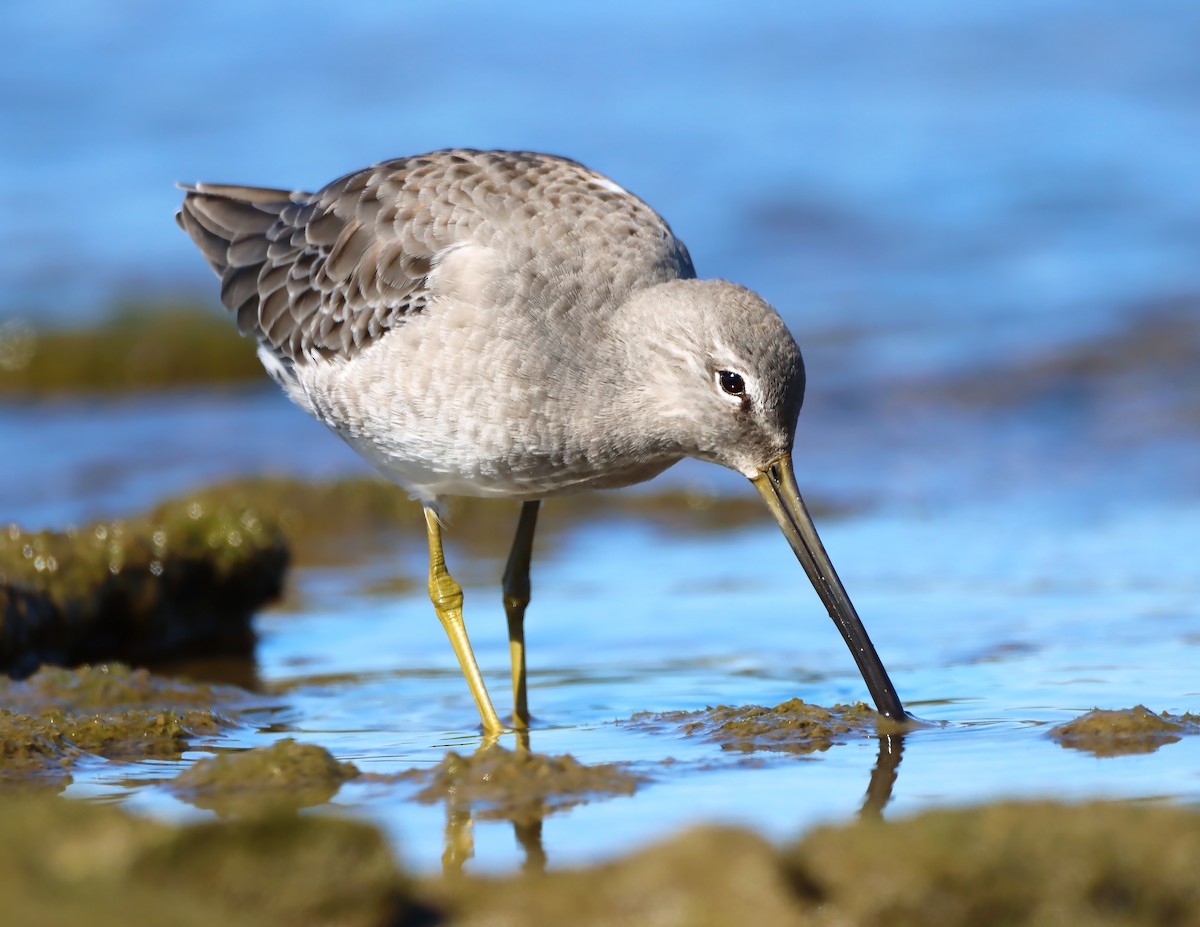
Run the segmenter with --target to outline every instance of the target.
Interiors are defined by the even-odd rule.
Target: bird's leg
[[[430,553],[429,593],[436,612],[449,638],[480,714],[485,733],[494,734],[503,730],[487,691],[467,635],[462,610],[463,594],[460,586],[450,575],[446,568],[441,539],[441,526],[433,509],[425,505],[424,510]]]
[[[529,723],[527,700],[524,618],[531,591],[529,575],[533,540],[540,501],[534,500],[523,503],[518,525],[503,577],[503,599],[507,617],[511,657],[514,706],[513,725],[517,728],[527,728]]]

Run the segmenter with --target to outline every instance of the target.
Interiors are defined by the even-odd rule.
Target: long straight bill
[[[768,506],[853,655],[878,710],[882,715],[897,720],[905,720],[907,716],[884,667],[822,544],[796,484],[790,454],[784,454],[767,465],[752,481]]]

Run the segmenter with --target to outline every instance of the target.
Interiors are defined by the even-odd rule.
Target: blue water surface
[[[64,0],[52,4],[4,6],[0,18],[7,51],[0,65],[0,234],[1,312],[65,322],[150,288],[215,293],[207,271],[171,218],[179,197],[172,184],[199,179],[311,188],[374,160],[454,145],[530,148],[571,155],[611,175],[660,209],[687,243],[702,275],[730,277],[758,289],[801,331],[868,328],[877,340],[871,363],[911,368],[965,361],[1102,327],[1147,301],[1195,290],[1194,255],[1200,232],[1200,184],[1197,179],[1200,7],[1183,0],[1131,5],[1113,0],[1023,0],[1001,4],[930,3],[889,5],[720,3],[496,4],[458,0],[435,4],[264,2],[250,5],[129,2],[114,6]]]

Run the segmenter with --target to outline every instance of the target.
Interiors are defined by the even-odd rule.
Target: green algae
[[[236,480],[195,489],[164,503],[163,508],[182,509],[203,520],[226,511],[253,511],[265,522],[277,528],[297,562],[331,564],[354,563],[376,549],[380,533],[411,534],[414,541],[423,538],[414,527],[420,523],[421,508],[400,488],[379,478],[351,478],[335,481],[314,483],[287,477],[263,477]]]
[[[1088,752],[1100,757],[1151,753],[1165,745],[1177,742],[1184,736],[1200,733],[1200,717],[1190,714],[1175,716],[1167,713],[1155,714],[1144,706],[1140,705],[1128,709],[1114,710],[1094,709],[1069,722],[1055,726],[1047,734],[1066,748]]]
[[[70,330],[40,330],[18,319],[0,324],[0,393],[25,397],[73,392],[112,392],[205,384],[246,382],[265,379],[252,340],[240,338],[234,324],[223,314],[177,300],[158,303],[132,302],[113,309],[108,318],[91,328]]]
[[[43,715],[40,720],[57,730],[76,748],[111,760],[178,759],[196,739],[215,735],[231,726],[232,722],[212,712],[196,710],[184,712],[170,710],[130,709],[116,713],[106,713],[89,716],[64,716],[58,713]]]
[[[409,882],[399,872],[382,834],[367,825],[345,820],[294,815],[176,827],[127,814],[116,808],[48,797],[24,796],[20,801],[0,800],[0,894],[4,899],[4,923],[58,927],[82,924],[97,927],[171,924],[186,927],[220,924],[230,927],[270,924],[359,926],[412,923],[416,910],[410,900]]]
[[[482,819],[503,819],[522,825],[539,823],[546,814],[572,807],[598,797],[632,794],[646,778],[630,772],[624,765],[613,763],[584,765],[570,755],[550,756],[526,750],[509,751],[495,744],[482,746],[476,753],[464,755],[451,751],[433,768],[406,772],[403,777],[424,784],[415,799],[428,804],[444,802],[459,807],[470,807],[473,815]]]
[[[81,529],[29,532],[13,524],[0,529],[0,669],[22,674],[42,662],[71,663],[109,659],[146,660],[211,649],[246,650],[252,643],[249,614],[279,594],[289,554],[278,527],[247,506],[201,508],[179,501],[160,506],[146,517],[97,523]]]
[[[746,753],[761,751],[803,754],[823,751],[850,738],[873,736],[878,732],[887,733],[899,728],[863,703],[826,707],[808,704],[796,698],[770,708],[752,705],[736,707],[725,706],[709,707],[701,711],[646,712],[635,714],[626,724],[657,732],[674,730],[688,737],[697,736],[719,745],[724,750]]]
[[[423,925],[443,924],[449,927],[652,924],[718,927],[805,925],[860,927],[993,927],[1014,924],[1198,927],[1200,918],[1200,813],[1172,807],[1098,802],[1074,806],[1050,802],[998,803],[975,808],[928,811],[897,821],[867,821],[824,827],[781,849],[742,828],[698,826],[602,865],[510,875],[411,878],[398,867],[381,832],[365,824],[323,815],[279,815],[178,826],[142,819],[112,807],[27,794],[18,801],[0,800],[0,883],[6,922],[131,927],[155,924]]]
[[[51,710],[80,713],[131,708],[203,709],[218,705],[238,707],[251,700],[248,694],[233,688],[187,682],[153,674],[143,668],[134,668],[117,663],[71,668],[45,666],[29,677],[19,681],[0,677],[0,702],[8,706],[38,711]]]
[[[63,780],[77,761],[96,756],[111,760],[177,759],[197,741],[214,736],[234,725],[237,707],[250,704],[250,695],[233,690],[168,680],[118,664],[67,669],[44,667],[26,680],[0,679],[0,739],[0,780],[37,784],[46,780]]]
[[[509,878],[471,878],[431,880],[421,887],[434,898],[433,907],[447,912],[446,924],[461,925],[509,924],[590,927],[604,925],[677,925],[681,927],[735,927],[804,924],[790,881],[790,874],[779,854],[761,837],[733,828],[699,827],[613,862],[580,870],[524,874]]]
[[[90,588],[96,572],[117,575],[131,568],[146,566],[154,576],[163,576],[172,559],[199,558],[211,564],[217,582],[239,567],[247,557],[261,551],[274,552],[280,541],[277,525],[262,519],[250,504],[197,509],[190,499],[164,502],[144,517],[95,523],[83,528],[73,527],[61,532],[45,531],[28,532],[11,523],[0,534],[0,560],[4,581],[40,587],[57,598]]]
[[[866,927],[998,927],[1011,924],[1200,926],[1200,815],[1186,810],[1113,804],[1002,803],[975,809],[926,812],[898,822],[869,821],[818,829],[793,846],[777,851],[761,838],[741,830],[702,826],[610,863],[585,869],[510,877],[430,880],[421,887],[450,925],[570,924],[582,927],[622,924],[675,924],[699,927],[741,927],[746,924]]]
[[[65,769],[81,752],[53,725],[31,716],[0,708],[0,782],[7,784],[16,781],[24,781],[35,784],[50,779],[58,781],[66,779]]]
[[[286,738],[269,746],[238,751],[200,760],[178,775],[168,786],[177,796],[199,807],[216,811],[223,816],[255,816],[322,804],[329,801],[343,784],[359,774],[353,764],[339,762],[324,748]]]
[[[823,828],[809,835],[788,854],[795,884],[813,924],[998,927],[1012,924],[1083,925],[1200,924],[1200,814],[1173,808],[1101,803],[1074,806],[1046,803],[998,803],[974,809],[932,811],[892,823],[864,822],[848,826]]]

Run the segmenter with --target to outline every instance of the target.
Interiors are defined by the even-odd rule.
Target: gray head
[[[800,350],[776,310],[754,292],[723,280],[675,280],[641,292],[624,307],[632,316],[617,328],[637,335],[627,346],[641,382],[637,399],[644,415],[654,420],[684,455],[727,466],[752,479],[775,459],[790,452],[804,393],[805,377]]]
[[[638,370],[644,384],[641,394],[642,414],[657,424],[683,454],[736,469],[752,481],[768,506],[854,656],[880,712],[898,721],[906,718],[903,706],[820,540],[794,479],[791,451],[806,381],[799,349],[776,311],[752,291],[723,281],[677,280],[643,291],[627,304],[641,330],[636,346],[630,343],[630,359],[646,364],[645,352],[650,351],[649,369]]]

